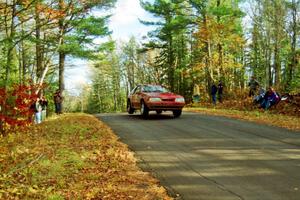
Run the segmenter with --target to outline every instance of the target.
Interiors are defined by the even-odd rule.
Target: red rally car
[[[139,109],[141,113],[144,117],[148,116],[149,111],[156,111],[157,114],[161,114],[163,110],[164,111],[173,111],[174,117],[179,117],[185,104],[185,100],[182,96],[169,92],[167,89],[160,85],[146,84],[136,86],[134,89],[133,89],[128,97],[127,102],[127,110],[129,114],[133,114],[135,110]]]

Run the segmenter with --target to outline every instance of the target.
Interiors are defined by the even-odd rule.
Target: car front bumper
[[[149,102],[146,104],[149,110],[164,110],[162,111],[169,110],[180,110],[184,107],[185,103],[177,102]]]

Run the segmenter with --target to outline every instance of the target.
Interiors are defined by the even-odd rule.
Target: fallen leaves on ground
[[[50,199],[54,200],[67,199],[131,199],[146,200],[171,199],[167,194],[165,189],[159,185],[158,181],[152,177],[149,173],[143,172],[137,167],[133,153],[129,151],[126,145],[118,141],[118,139],[108,127],[93,116],[82,114],[66,114],[33,127],[27,132],[14,133],[0,139],[0,199]]]

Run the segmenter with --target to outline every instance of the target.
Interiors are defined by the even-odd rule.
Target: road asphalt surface
[[[167,112],[160,115],[150,113],[149,119],[143,119],[139,114],[129,115],[124,113],[120,114],[100,114],[96,116],[108,124],[124,143],[128,144],[129,148],[135,152],[140,167],[144,170],[152,173],[175,199],[194,200],[300,200],[300,132],[289,131],[284,129],[216,116],[211,116],[188,112],[184,112],[180,118],[173,118],[172,114]]]

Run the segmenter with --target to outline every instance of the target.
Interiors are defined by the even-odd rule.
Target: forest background
[[[225,86],[225,99],[243,99],[248,91],[247,85],[250,76],[255,76],[263,87],[272,86],[281,93],[300,94],[300,59],[299,16],[300,0],[170,0],[140,1],[141,7],[154,16],[152,21],[139,20],[142,24],[154,28],[141,41],[133,37],[127,42],[114,41],[108,28],[109,12],[116,2],[115,0],[88,1],[60,0],[0,0],[0,101],[1,117],[0,129],[4,129],[5,125],[27,123],[28,107],[36,94],[43,92],[51,102],[54,91],[59,88],[65,96],[64,107],[65,111],[80,111],[92,113],[117,112],[126,110],[126,96],[138,83],[152,83],[163,84],[172,91],[183,95],[187,102],[191,101],[195,85],[199,86],[201,101],[209,100],[209,91],[212,83],[221,80]],[[80,92],[75,95],[65,91],[65,78],[66,60],[77,58],[86,60],[93,69],[91,84],[83,85]],[[48,110],[53,110],[53,106],[50,102]],[[95,16],[94,11],[104,14]]]

